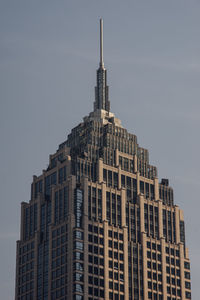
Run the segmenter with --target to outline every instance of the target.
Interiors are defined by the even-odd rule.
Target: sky
[[[198,300],[200,292],[199,280],[200,276],[200,220],[199,216],[200,204],[199,192],[200,184],[199,160],[200,148],[200,83],[200,0],[170,0],[165,1],[155,0],[127,0],[123,1],[113,0],[72,0],[46,1],[0,0],[0,154],[0,267],[0,298],[8,300],[14,299],[16,242],[19,238],[20,222],[20,202],[30,200],[30,189],[33,175],[40,175],[47,166],[49,155],[54,153],[60,143],[64,141],[72,128],[79,124],[86,115],[93,109],[95,79],[99,61],[99,17],[104,18],[104,60],[108,75],[108,84],[110,88],[111,111],[122,120],[122,124],[130,132],[137,135],[140,146],[149,149],[150,163],[157,166],[159,178],[169,178],[170,185],[174,188],[175,203],[183,209],[186,226],[186,240],[191,261],[192,287],[192,299]]]

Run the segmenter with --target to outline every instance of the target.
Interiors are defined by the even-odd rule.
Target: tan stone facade
[[[50,156],[48,168],[44,170],[41,176],[34,176],[31,191],[31,200],[27,203],[23,202],[21,206],[21,224],[20,239],[17,243],[16,286],[15,300],[75,300],[110,299],[117,300],[144,300],[151,299],[160,300],[191,299],[190,263],[185,242],[185,233],[183,213],[178,206],[174,204],[173,191],[167,179],[158,180],[157,169],[149,163],[149,151],[138,145],[136,136],[127,132],[122,126],[120,121],[109,111],[110,107],[106,77],[106,71],[101,56],[101,62],[97,74],[97,84],[94,111],[84,118],[82,123],[75,127],[68,136],[67,140],[60,145],[56,153]]]

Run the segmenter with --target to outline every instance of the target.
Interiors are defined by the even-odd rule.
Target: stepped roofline
[[[103,109],[96,109],[96,110],[90,113],[89,116],[87,116],[83,118],[84,122],[92,120],[100,122],[104,125],[108,123],[110,123],[114,124],[119,127],[122,127],[121,122],[121,120],[115,117],[114,113],[109,112]]]

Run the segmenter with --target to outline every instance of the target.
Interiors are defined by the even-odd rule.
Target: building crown
[[[109,87],[107,85],[107,72],[104,66],[103,55],[103,21],[104,20],[100,19],[100,60],[99,67],[97,71],[97,83],[95,89],[95,94],[94,111],[103,109],[104,110],[108,112],[110,111],[109,91]]]

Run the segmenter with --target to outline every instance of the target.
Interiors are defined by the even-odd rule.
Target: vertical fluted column
[[[180,252],[180,272],[181,288],[181,295],[182,295],[181,299],[185,299],[185,282],[184,278],[185,280],[184,276],[185,278],[184,273],[184,247],[183,243],[180,243],[180,248],[179,246]]]
[[[124,285],[125,300],[128,300],[129,298],[129,282],[128,271],[129,273],[128,266],[128,230],[127,226],[124,226],[123,228],[124,244],[124,281],[125,287]]]
[[[84,192],[83,212],[83,221],[84,239],[84,299],[87,300],[88,300],[88,179],[87,177],[83,177],[82,180],[82,185]]]
[[[163,238],[161,238],[161,247],[162,263],[162,277],[163,293],[163,300],[167,300],[166,287],[166,262],[165,247],[166,243],[165,245],[165,239]]]
[[[106,185],[104,182],[102,185],[102,219],[103,221],[107,219],[106,212]]]
[[[122,223],[122,227],[126,225],[126,191],[123,187],[121,190],[121,211]]]
[[[154,184],[155,196],[155,200],[159,200],[159,187],[158,178],[154,178]]]
[[[148,294],[147,277],[147,257],[146,240],[146,233],[142,232],[141,235],[141,240],[143,252],[143,280],[144,298],[145,300],[148,299]]]
[[[137,157],[138,156],[134,155],[134,172],[135,174],[138,170],[137,165]]]
[[[115,151],[115,154],[116,166],[119,166],[119,152],[117,148]]]
[[[141,232],[145,232],[144,219],[144,199],[143,195],[140,195],[139,197],[140,213],[140,226]]]
[[[159,238],[162,238],[163,236],[163,214],[162,209],[163,205],[161,200],[159,200],[158,203],[158,214],[159,230]]]
[[[141,173],[137,172],[137,195],[141,194],[140,193],[140,174]]]
[[[103,182],[103,160],[101,157],[98,161],[98,181],[99,183]]]
[[[69,187],[68,191],[69,199],[69,210],[68,233],[68,246],[67,265],[67,272],[69,275],[67,279],[67,287],[68,285],[67,292],[67,298],[72,299],[73,299],[73,229],[75,225],[74,206],[74,191],[76,187],[76,180],[75,176],[71,176],[69,179]]]
[[[175,222],[176,238],[176,243],[179,244],[180,242],[180,222],[179,211],[180,211],[178,206],[175,206]]]
[[[118,169],[118,189],[121,189],[121,166],[119,166]]]
[[[106,221],[103,222],[104,230],[104,283],[105,287],[104,292],[105,290],[105,296],[104,294],[105,299],[109,299],[109,291],[108,293],[109,285],[108,268],[108,222]]]

